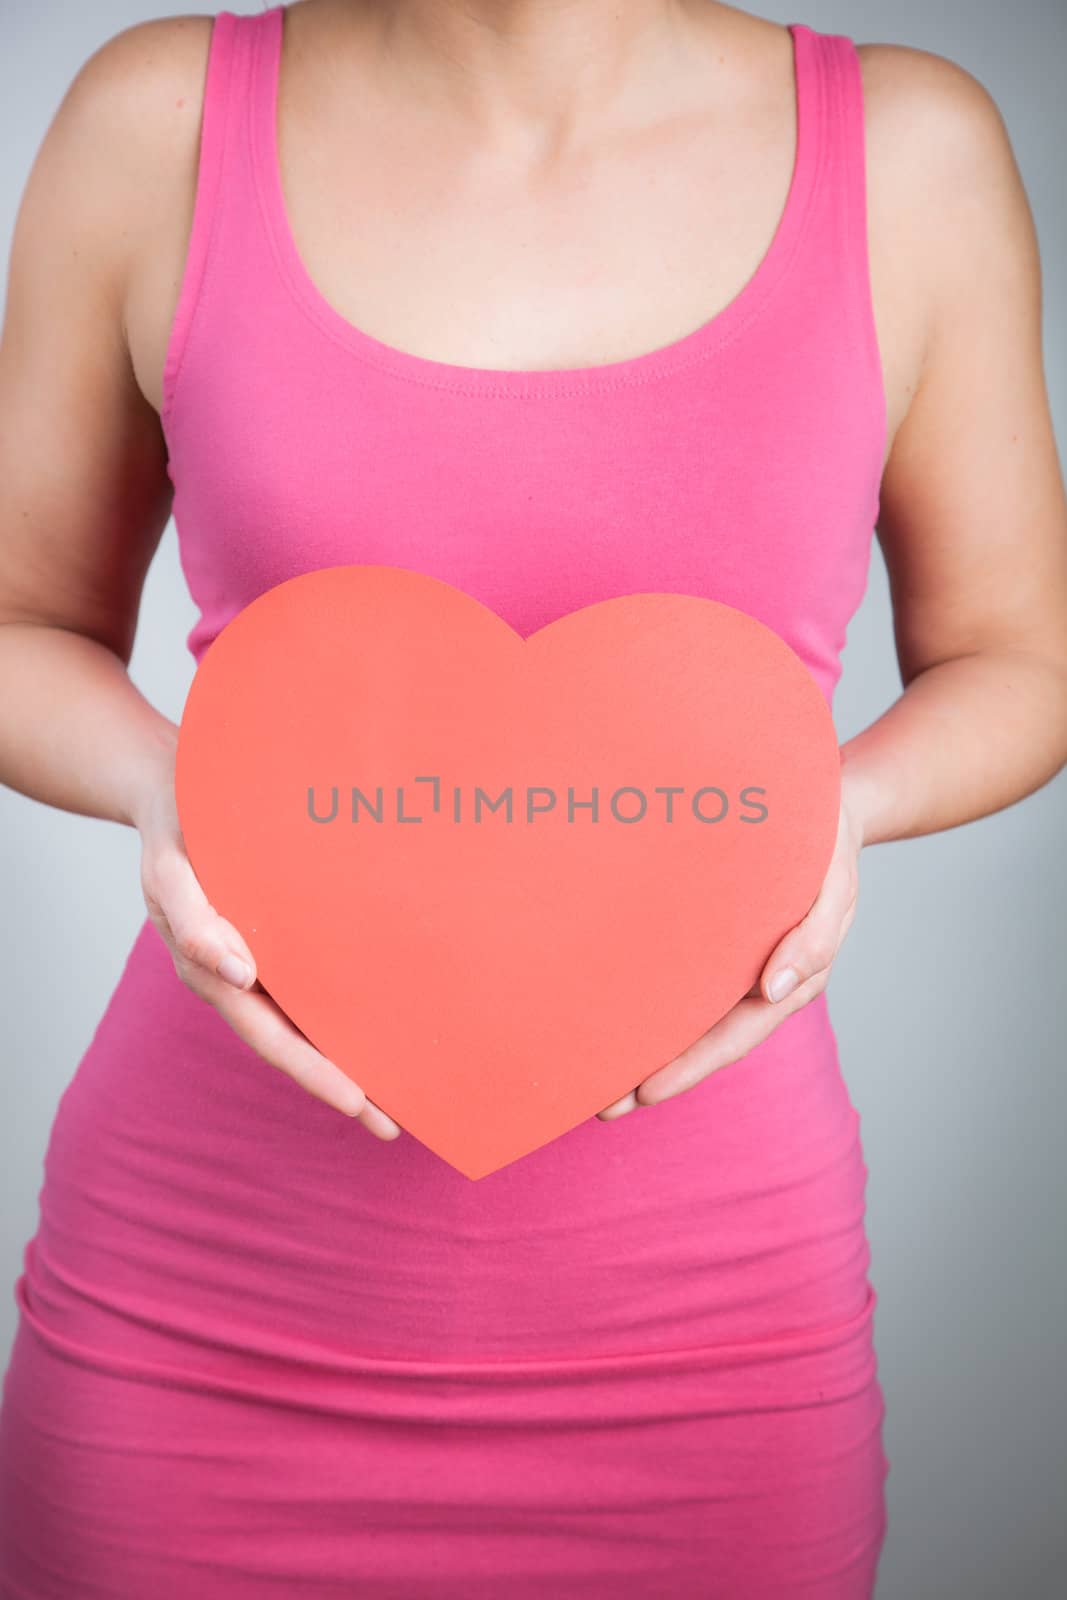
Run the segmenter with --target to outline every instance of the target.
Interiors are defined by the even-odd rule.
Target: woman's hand
[[[195,875],[182,839],[174,797],[172,768],[163,767],[135,821],[142,838],[141,882],[149,917],[166,942],[179,977],[201,998],[212,1004],[234,1031],[271,1065],[282,1070],[313,1095],[362,1122],[369,1132],[386,1141],[397,1137],[401,1130],[337,1065],[321,1054],[288,1018],[257,981],[253,955],[236,928],[213,909]]]
[[[772,1032],[787,1017],[825,990],[833,961],[854,918],[858,892],[858,858],[864,842],[859,808],[843,771],[837,835],[833,856],[817,897],[804,919],[784,935],[769,957],[754,987],[704,1035],[622,1098],[596,1114],[602,1120],[612,1120],[640,1106],[651,1106],[689,1089],[720,1068],[737,1061]]]

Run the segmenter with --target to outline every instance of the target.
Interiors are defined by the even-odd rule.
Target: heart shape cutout
[[[175,780],[179,819],[190,862],[212,905],[239,929],[256,958],[260,982],[299,1029],[407,1131],[471,1180],[485,1176],[562,1135],[633,1088],[705,1032],[753,986],[775,943],[811,909],[835,847],[840,791],[839,749],[830,710],[811,672],[778,634],[742,611],[706,598],[668,592],[621,595],[565,615],[525,638],[477,599],[433,576],[388,565],[345,565],[310,571],[265,591],[231,620],[202,656],[181,717]]]

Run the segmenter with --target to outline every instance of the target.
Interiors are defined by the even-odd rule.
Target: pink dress
[[[480,1182],[467,1180],[408,1134],[382,1143],[264,1062],[178,979],[161,937],[146,919],[98,1028],[58,1106],[47,1151],[38,1225],[15,1289],[20,1314],[0,1411],[0,1591],[6,1600],[301,1600],[352,1595],[377,1600],[859,1599],[870,1595],[886,1527],[882,1396],[876,1372],[860,1123],[842,1076],[824,995],[791,1016],[761,1045],[679,1097],[609,1124],[595,1118]],[[366,561],[422,570],[470,592],[526,635],[564,612],[641,589],[705,595],[751,612],[793,646],[831,703],[847,626],[865,590],[886,438],[885,400],[868,282],[862,81],[852,40],[793,24],[799,144],[787,205],[767,254],[736,299],[694,332],[650,353],[592,368],[497,372],[420,358],[362,333],[325,301],[299,259],[282,204],[274,125],[284,7],[215,15],[193,232],[166,361],[163,418],[183,568],[200,615],[187,641],[196,659],[236,611],[273,584],[319,566]]]

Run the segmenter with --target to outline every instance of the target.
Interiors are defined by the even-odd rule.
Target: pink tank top
[[[195,220],[165,367],[163,417],[183,571],[200,614],[187,642],[197,660],[229,618],[269,587],[306,570],[342,563],[388,563],[432,574],[480,599],[524,635],[577,607],[638,590],[691,592],[742,608],[778,632],[806,663],[830,702],[848,624],[865,590],[886,437],[886,411],[868,281],[861,76],[853,42],[794,23],[799,145],[787,204],[767,253],[736,299],[684,338],[628,360],[564,370],[492,371],[425,359],[387,345],[343,319],[310,281],[287,224],[276,157],[275,118],[283,7],[256,15],[217,14],[210,51]],[[859,1122],[841,1073],[824,995],[789,1018],[761,1045],[679,1097],[607,1124],[595,1119],[474,1184],[407,1135],[383,1144],[268,1066],[178,980],[161,938],[146,919],[116,990],[60,1107],[49,1149],[41,1227],[18,1290],[25,1315],[93,1361],[154,1358],[157,1367],[211,1372],[239,1350],[303,1394],[386,1371],[444,1371],[442,1363],[579,1362],[606,1373],[615,1358],[692,1357],[700,1393],[746,1404],[767,1380],[738,1353],[755,1341],[799,1359],[782,1366],[778,1395],[847,1393],[869,1379],[871,1309]],[[130,1255],[152,1260],[151,1296],[124,1283]],[[655,1379],[648,1404],[673,1404]],[[841,1358],[804,1366],[818,1349]]]
[[[798,106],[798,148],[785,210],[768,251],[737,297],[697,330],[661,349],[607,365],[566,370],[492,371],[424,359],[385,344],[349,323],[317,291],[295,247],[280,186],[275,118],[283,7],[256,17],[218,13],[206,87],[199,190],[187,265],[165,363],[162,410],[184,570],[201,616],[188,641],[197,660],[221,626],[264,589],[303,570],[340,562],[385,562],[433,574],[473,594],[525,635],[562,614],[612,595],[645,589],[703,594],[746,610],[783,635],[831,697],[847,624],[864,591],[885,445],[885,411],[866,260],[863,118],[858,58],[851,40],[793,24]]]

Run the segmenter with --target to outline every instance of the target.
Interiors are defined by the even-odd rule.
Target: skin
[[[294,237],[321,293],[363,330],[422,357],[500,369],[592,365],[628,358],[680,338],[734,298],[765,252],[785,199],[793,158],[792,55],[784,29],[711,0],[560,0],[295,0],[286,13],[279,123],[283,179]],[[863,43],[871,287],[889,419],[878,536],[889,572],[902,693],[880,718],[841,748],[842,800],[835,854],[812,910],[770,953],[757,985],[697,1042],[598,1115],[605,1121],[683,1092],[750,1049],[823,990],[854,915],[863,846],[955,827],[1015,803],[1047,782],[1067,763],[1067,506],[1042,367],[1040,264],[1032,214],[1002,118],[987,90],[962,67],[929,51]],[[386,1140],[401,1130],[289,1022],[255,979],[255,962],[239,931],[211,909],[185,856],[172,795],[177,728],[145,700],[127,675],[144,578],[171,510],[159,414],[162,369],[192,217],[209,18],[177,15],[134,25],[104,43],[74,77],[38,151],[17,216],[0,350],[0,682],[0,781],[44,803],[139,829],[145,902],[183,980],[270,1063]],[[785,998],[771,998],[771,979],[789,965],[800,981]]]

